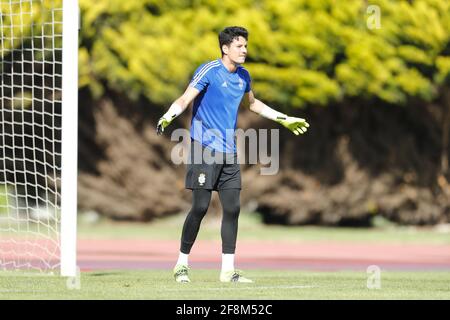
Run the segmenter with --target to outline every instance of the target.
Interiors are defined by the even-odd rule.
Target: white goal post
[[[63,75],[62,84],[62,166],[61,174],[62,176],[61,225],[61,275],[75,277],[76,275],[76,257],[77,193],[78,121],[78,45],[79,13],[78,0],[63,0],[63,66],[62,71]]]
[[[59,271],[61,276],[73,277],[77,275],[76,253],[77,201],[78,55],[79,0],[0,0],[0,196],[0,270],[24,270],[55,274]]]

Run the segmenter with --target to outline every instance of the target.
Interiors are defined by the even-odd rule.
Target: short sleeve
[[[247,92],[251,91],[251,78],[249,73],[245,68],[244,71],[245,69],[245,74],[246,84],[245,93],[249,93]]]
[[[207,87],[209,83],[208,72],[210,68],[209,64],[203,64],[195,71],[194,76],[193,76],[189,85],[195,88],[200,91],[202,91]]]
[[[249,74],[248,73],[248,78],[246,87],[245,92],[245,93],[249,93],[247,92],[251,91],[251,78]]]

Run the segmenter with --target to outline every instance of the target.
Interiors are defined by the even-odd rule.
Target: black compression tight
[[[221,230],[222,244],[222,253],[229,254],[234,254],[235,252],[238,226],[238,219],[240,211],[240,189],[226,189],[218,191],[223,210]],[[194,189],[192,199],[192,207],[186,218],[182,232],[180,251],[185,254],[189,254],[197,236],[201,222],[207,211],[209,206],[212,190]]]

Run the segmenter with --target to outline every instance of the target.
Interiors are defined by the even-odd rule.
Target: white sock
[[[222,254],[222,272],[230,271],[234,270],[234,259],[235,255],[233,254]]]
[[[177,263],[177,265],[186,265],[187,267],[188,263],[188,260],[189,254],[185,254],[181,252],[180,251]]]

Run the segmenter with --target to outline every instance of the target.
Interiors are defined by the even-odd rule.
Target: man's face
[[[244,63],[246,58],[247,52],[247,42],[244,37],[240,36],[237,38],[233,39],[233,41],[229,46],[225,45],[222,48],[224,52],[233,63],[240,64]]]

